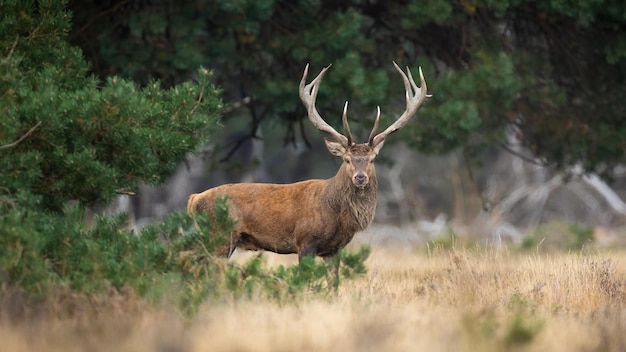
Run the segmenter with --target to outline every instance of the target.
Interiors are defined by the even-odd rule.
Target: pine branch
[[[238,101],[231,104],[223,109],[222,112],[224,115],[230,113],[239,108],[245,105],[248,105],[251,101],[251,97],[248,96]]]
[[[0,150],[11,148],[16,146],[20,143],[30,135],[41,125],[41,121],[40,121],[28,131],[17,140],[11,143],[6,145],[0,146]]]
[[[15,40],[11,47],[9,52],[7,56],[0,62],[0,64],[5,64],[11,57],[12,56],[17,45],[19,40],[19,35],[17,35]]]

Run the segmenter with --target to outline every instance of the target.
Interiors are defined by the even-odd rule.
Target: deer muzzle
[[[368,184],[369,180],[368,176],[364,173],[356,173],[353,178],[353,184],[358,187],[364,187]]]

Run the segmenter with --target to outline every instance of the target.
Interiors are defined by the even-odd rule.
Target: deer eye
[[[346,158],[345,160],[344,158],[345,163],[350,164],[351,164],[351,160]]]

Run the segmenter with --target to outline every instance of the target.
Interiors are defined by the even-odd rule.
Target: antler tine
[[[308,72],[309,64],[307,64],[304,71],[299,87],[299,93],[301,100],[306,108],[308,113],[308,117],[315,127],[321,131],[327,133],[335,140],[346,146],[350,146],[351,141],[351,137],[347,137],[339,133],[331,126],[325,122],[315,107],[316,99],[320,84],[326,71],[333,65],[331,64],[324,68],[313,81],[306,85],[305,85]],[[344,129],[347,125],[346,114],[347,104],[344,110]],[[350,136],[348,128],[347,133]]]
[[[380,110],[380,106],[377,106],[377,115],[372,130],[368,139],[368,143],[371,147],[373,144],[373,140],[378,130],[380,117],[381,112]]]
[[[406,109],[402,115],[390,126],[381,133],[370,139],[369,145],[374,147],[384,141],[388,135],[395,132],[405,126],[410,119],[429,95],[427,95],[427,87],[421,67],[419,67],[420,83],[420,87],[417,86],[408,67],[407,68],[408,77],[395,62],[393,62],[394,66],[402,77],[404,83],[406,94]]]
[[[344,130],[347,140],[347,145],[350,146],[353,144],[351,132],[349,126],[347,119],[347,113],[348,101],[346,101],[344,107],[342,117],[342,121]]]

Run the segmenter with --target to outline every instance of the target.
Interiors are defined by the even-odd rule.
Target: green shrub
[[[282,265],[273,270],[267,269],[264,265],[262,256],[257,256],[251,259],[242,266],[230,265],[226,273],[226,284],[228,288],[236,298],[258,295],[284,302],[305,295],[315,294],[323,296],[331,294],[337,290],[342,280],[355,278],[368,272],[364,264],[370,253],[370,247],[362,246],[357,253],[352,253],[345,249],[341,250],[338,255],[329,260],[323,260],[312,257],[306,257],[296,265],[286,267]]]
[[[283,302],[307,294],[328,294],[338,287],[340,280],[354,277],[367,272],[364,263],[369,254],[369,248],[363,246],[358,253],[341,252],[329,262],[306,257],[299,265],[269,269],[263,265],[263,260],[259,255],[240,267],[215,254],[219,249],[228,244],[234,223],[223,200],[219,200],[215,216],[210,219],[205,213],[193,216],[181,212],[169,214],[163,222],[146,226],[138,235],[128,228],[126,216],[98,216],[90,227],[85,225],[85,209],[77,205],[65,207],[61,214],[40,211],[18,206],[3,206],[0,216],[0,282],[35,300],[51,294],[56,288],[67,287],[77,294],[103,296],[129,288],[138,296],[157,305],[172,304],[187,316],[195,314],[200,304],[211,298],[248,298],[257,295]]]
[[[538,250],[542,251],[559,250],[580,250],[593,243],[593,228],[585,227],[575,224],[570,224],[562,222],[554,221],[542,225],[538,227],[530,234],[524,238],[520,244],[520,248],[526,250]]]

